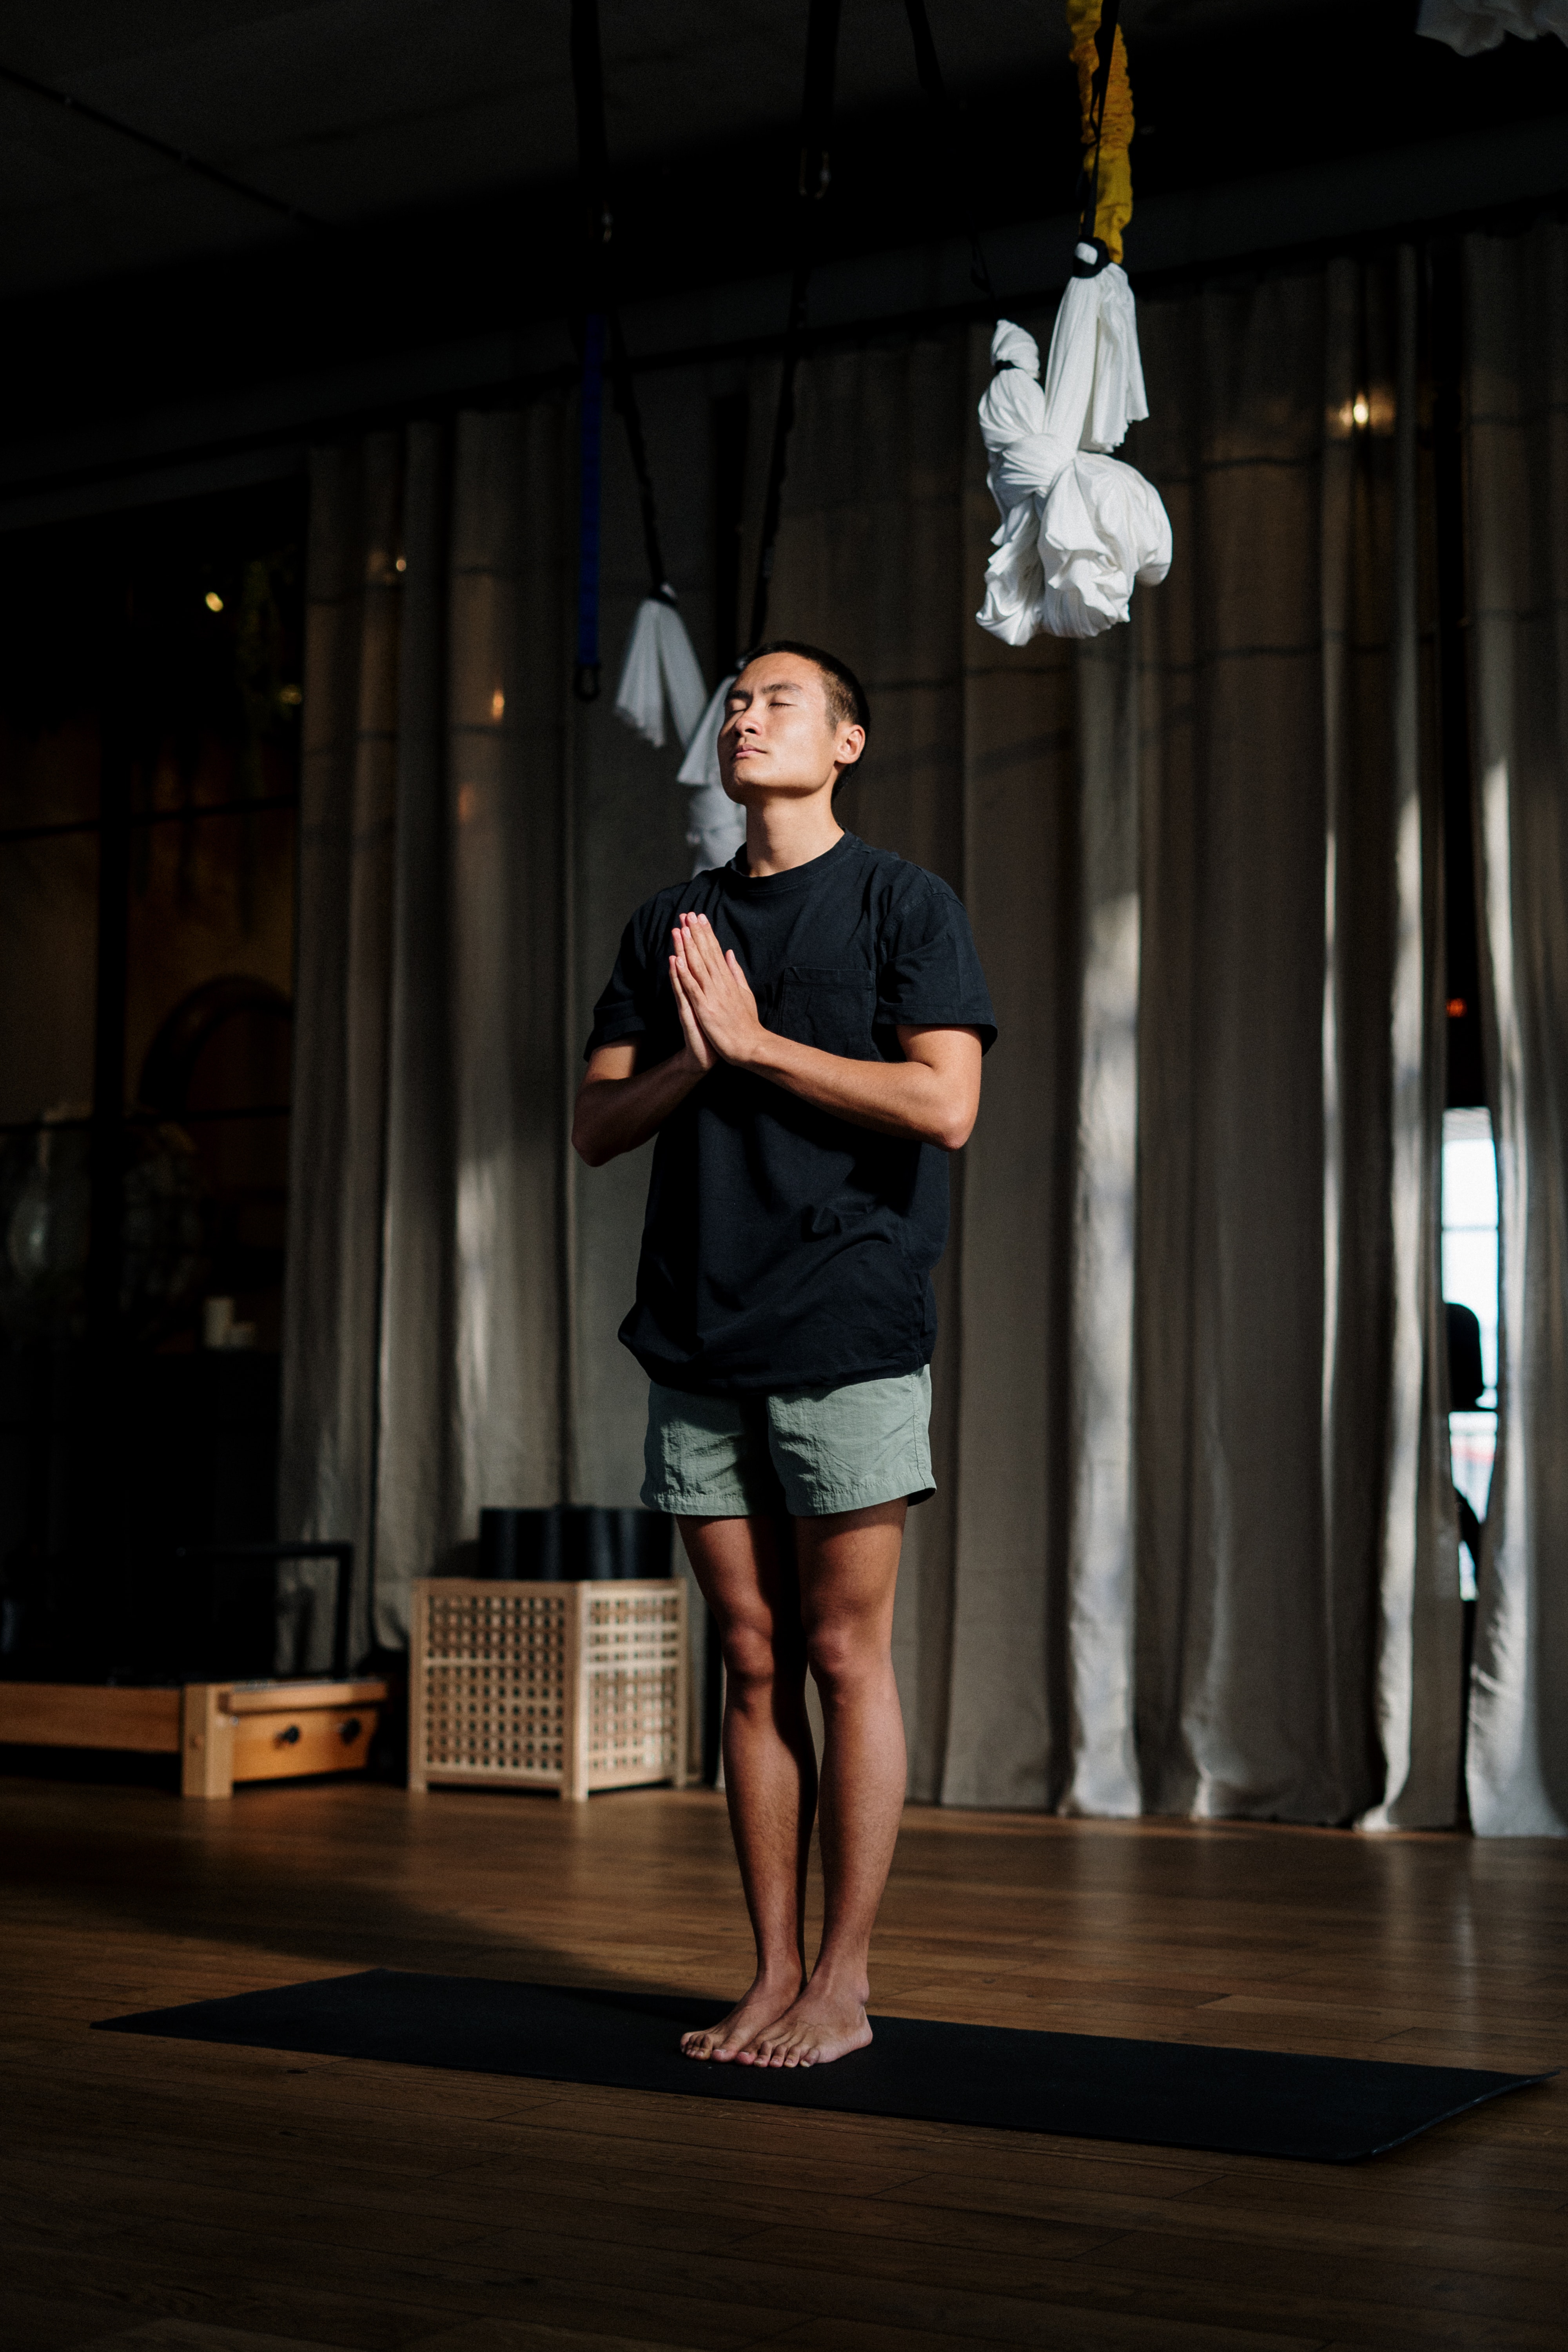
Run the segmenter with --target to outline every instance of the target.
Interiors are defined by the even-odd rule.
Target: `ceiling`
[[[257,190],[341,229],[565,180],[575,157],[566,0],[51,0],[48,7],[10,13],[0,63],[250,184]],[[0,298],[244,250],[296,235],[275,213],[35,92],[0,81]],[[704,150],[733,150],[786,136],[799,105],[806,0],[601,0],[608,128],[613,163],[636,173]],[[1068,93],[1061,0],[929,0],[930,21],[952,85],[961,92],[1005,94],[1001,136],[1028,142],[1033,96],[1049,85]],[[1226,39],[1268,68],[1280,52],[1323,47],[1311,24],[1345,14],[1305,0],[1126,0],[1121,13],[1135,74],[1173,51]],[[838,106],[846,117],[919,109],[904,0],[845,0],[840,40]],[[1360,0],[1363,24],[1378,23],[1431,58],[1432,45],[1409,38],[1415,0]]]
[[[411,403],[531,381],[543,344],[565,365],[586,282],[564,0],[47,0],[0,30],[0,289],[7,362],[0,375],[0,485],[105,480],[169,448],[245,450],[307,418],[404,414]],[[1568,46],[1551,37],[1465,59],[1414,33],[1417,0],[1122,0],[1137,112],[1131,269],[1183,268],[1182,253],[1247,255],[1567,197]],[[815,258],[880,290],[859,317],[884,317],[956,299],[936,267],[968,216],[1011,253],[1010,299],[1045,291],[1069,250],[1079,160],[1078,101],[1060,0],[926,0],[933,35],[968,128],[963,165],[920,95],[904,0],[844,0],[829,201],[813,212]],[[615,230],[605,285],[628,312],[677,320],[659,348],[713,347],[773,331],[799,233],[796,153],[807,0],[601,0]],[[5,73],[70,97],[248,185],[226,188]],[[1333,180],[1332,203],[1278,195]]]

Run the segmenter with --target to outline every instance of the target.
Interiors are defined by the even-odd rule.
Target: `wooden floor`
[[[314,1784],[242,1792],[231,1804],[183,1803],[154,1790],[0,1780],[5,1983],[0,2338],[8,2351],[258,2352],[310,2345],[445,2352],[629,2352],[634,2346],[910,2352],[993,2346],[1156,2351],[1568,2347],[1568,2081],[1509,2097],[1369,2165],[1331,2168],[820,2115],[89,2033],[94,2018],[373,1965],[727,1991],[743,1982],[748,1950],[720,1798],[641,1791],[569,1809],[550,1799]],[[1568,1853],[1562,1845],[1206,1826],[1092,1823],[910,1811],[875,1958],[875,2006],[915,2014],[1126,2035],[1532,2069],[1568,2062]]]

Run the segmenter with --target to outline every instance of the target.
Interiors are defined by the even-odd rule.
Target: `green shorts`
[[[859,1509],[900,1498],[921,1503],[934,1493],[929,1442],[931,1387],[929,1367],[902,1376],[765,1393],[695,1395],[651,1382],[642,1502],[647,1507],[679,1517],[817,1517]]]

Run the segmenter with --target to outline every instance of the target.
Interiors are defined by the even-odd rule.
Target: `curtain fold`
[[[1072,1813],[1125,1815],[1141,1811],[1135,1696],[1136,1554],[1133,1488],[1139,1025],[1141,960],[1139,677],[1134,640],[1121,633],[1076,650],[1078,826],[1077,1113],[1072,1142],[1074,1193],[1068,1288],[1067,1591],[1068,1762],[1060,1809]]]
[[[1471,238],[1466,252],[1468,462],[1477,860],[1485,1022],[1498,1169],[1500,1253],[1499,1438],[1479,1571],[1468,1773],[1471,1818],[1483,1834],[1568,1833],[1568,1080],[1562,1039],[1568,1013],[1568,829],[1563,817],[1568,774],[1568,231],[1551,224],[1517,239]]]
[[[306,631],[306,684],[300,790],[295,1039],[279,1480],[279,1533],[286,1538],[355,1541],[353,1638],[357,1651],[369,1644],[370,1542],[374,1524],[391,955],[403,579],[395,565],[403,537],[402,436],[384,432],[350,448],[318,453],[312,467]]]
[[[1408,247],[1399,256],[1390,335],[1394,398],[1388,665],[1377,690],[1389,713],[1386,836],[1377,845],[1375,866],[1393,880],[1392,929],[1383,915],[1378,961],[1387,1001],[1387,1353],[1381,1362],[1386,1454],[1382,1490],[1365,1499],[1383,1513],[1376,1602],[1371,1611],[1339,1609],[1334,1622],[1337,1721],[1350,1722],[1369,1636],[1374,1660],[1373,1767],[1383,1787],[1361,1819],[1366,1828],[1441,1825],[1457,1815],[1463,1714],[1463,1618],[1458,1578],[1458,1527],[1447,1438],[1447,1328],[1441,1294],[1441,1142],[1446,1072],[1442,822],[1434,724],[1436,681],[1429,656],[1432,583],[1429,467],[1421,452],[1417,260]],[[1356,1364],[1335,1322],[1335,1404],[1355,1379]],[[1342,1150],[1333,1192],[1337,1206],[1351,1197],[1363,1160]],[[1355,1013],[1361,975],[1347,959],[1341,980],[1346,1012],[1334,1014],[1335,1034]],[[1352,797],[1339,828],[1347,832],[1367,787],[1342,760],[1339,772]],[[1338,1514],[1359,1508],[1354,1494],[1330,1511],[1331,1540]]]

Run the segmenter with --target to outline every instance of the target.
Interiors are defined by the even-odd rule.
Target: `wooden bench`
[[[389,1686],[383,1679],[337,1681],[218,1682],[155,1688],[0,1681],[0,1743],[179,1755],[183,1796],[230,1798],[236,1783],[363,1769]]]

